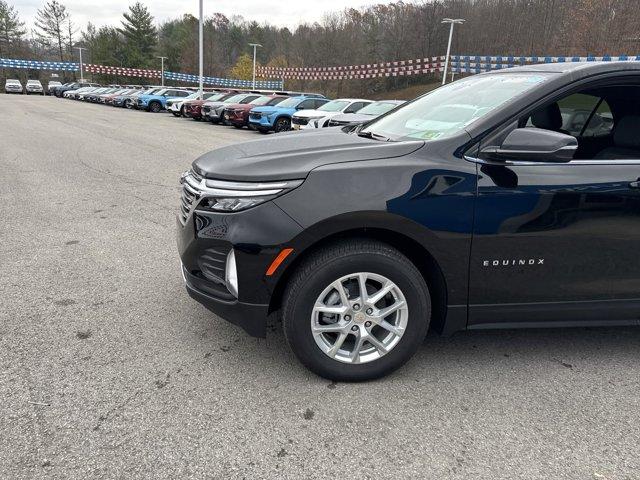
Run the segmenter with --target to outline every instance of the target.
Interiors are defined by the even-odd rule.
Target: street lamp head
[[[263,47],[263,45],[256,43],[249,43],[249,46],[256,47],[261,47],[259,48]]]
[[[460,24],[464,23],[467,20],[463,19],[460,18],[458,19],[444,18],[441,23]]]

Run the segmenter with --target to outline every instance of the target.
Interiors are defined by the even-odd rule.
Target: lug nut
[[[357,331],[358,329],[358,328],[355,324],[352,328],[352,331]]]
[[[360,309],[360,305],[358,304],[354,304],[353,309],[357,311],[358,310]]]
[[[351,320],[351,316],[349,315],[345,315],[344,318],[345,321],[349,321]]]
[[[372,308],[368,308],[366,311],[367,315],[371,315],[373,313],[373,309]]]
[[[371,326],[373,324],[369,321],[368,320],[365,324],[365,328],[366,326],[367,328]]]

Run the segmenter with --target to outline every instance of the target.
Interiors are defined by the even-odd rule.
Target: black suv
[[[464,329],[601,325],[638,325],[640,308],[640,65],[630,62],[537,65],[471,76],[444,86],[358,128],[333,128],[285,134],[219,149],[198,158],[183,176],[182,206],[178,218],[178,244],[188,293],[211,310],[256,336],[264,336],[267,315],[280,310],[287,340],[298,358],[313,371],[330,379],[361,380],[379,377],[401,366],[418,350],[429,328],[444,335]]]

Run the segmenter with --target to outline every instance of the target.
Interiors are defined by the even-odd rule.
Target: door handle
[[[640,178],[637,180],[629,183],[629,187],[632,188],[636,189],[640,189]]]

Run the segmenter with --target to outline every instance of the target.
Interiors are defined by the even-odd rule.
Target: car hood
[[[424,145],[424,141],[383,142],[345,133],[338,127],[305,133],[296,132],[274,135],[267,138],[224,147],[205,154],[193,162],[193,169],[199,174],[207,178],[240,181],[274,181],[305,178],[311,170],[327,164],[369,160],[385,159],[407,155],[415,151]]]
[[[367,115],[355,113],[351,113],[347,114],[342,114],[333,116],[331,120],[342,122],[357,123],[361,123],[369,121],[375,118],[375,115]]]
[[[224,102],[222,101],[205,101],[204,103],[203,101],[203,106],[205,105],[210,107],[212,108],[216,108],[222,105],[224,105]]]
[[[341,112],[329,112],[314,110],[302,110],[293,115],[296,117],[309,118],[309,119],[314,118],[321,118],[335,116]]]
[[[295,111],[295,109],[291,108],[292,109],[286,108],[280,108],[276,106],[259,106],[261,107],[256,107],[251,110],[253,112],[265,114],[270,115],[277,112],[280,113],[291,113]]]

